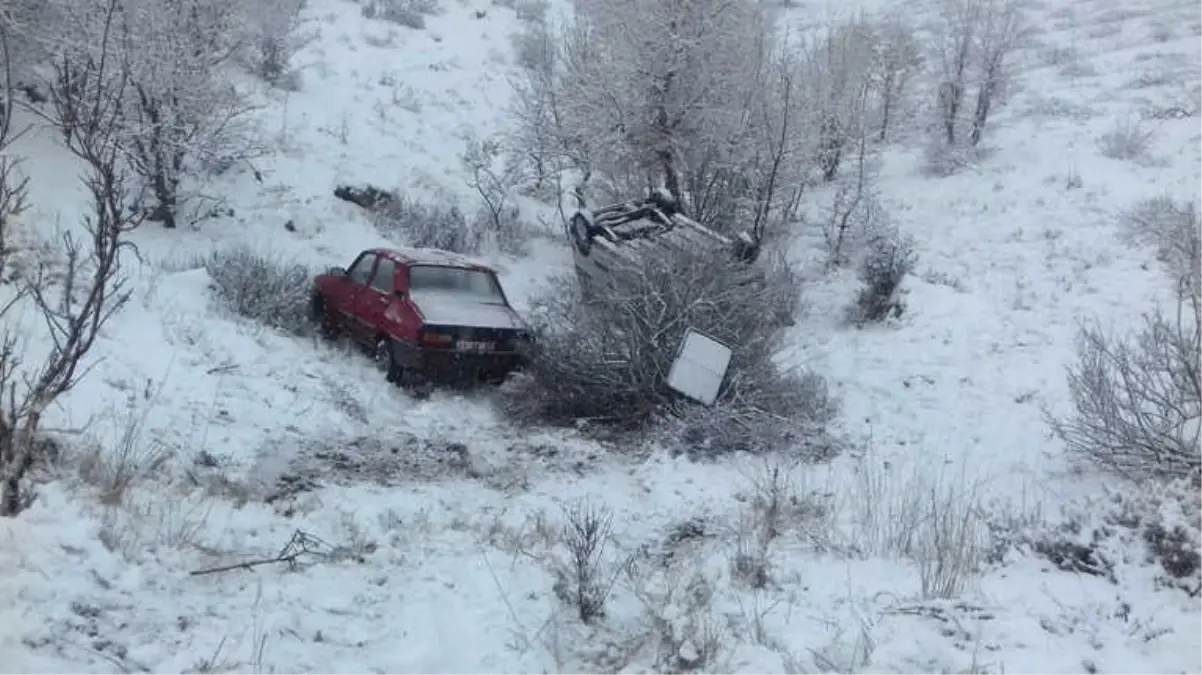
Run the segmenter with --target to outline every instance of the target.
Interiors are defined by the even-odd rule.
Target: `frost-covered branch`
[[[129,211],[123,155],[117,136],[120,127],[109,122],[120,112],[120,93],[124,79],[109,80],[104,66],[98,67],[97,80],[112,83],[113,88],[97,89],[97,99],[84,103],[96,124],[95,131],[78,138],[71,151],[87,166],[84,180],[93,207],[83,224],[85,239],[66,232],[61,238],[64,268],[51,277],[42,261],[18,281],[18,299],[3,306],[3,314],[31,307],[41,318],[49,344],[46,356],[28,363],[18,351],[18,336],[9,329],[0,339],[0,516],[14,516],[30,502],[22,493],[22,483],[28,470],[39,460],[38,434],[44,412],[57,400],[72,389],[87,372],[86,359],[104,325],[128,300],[120,270],[120,255],[126,244],[123,236],[141,221],[138,215]],[[117,66],[106,59],[117,11],[117,0],[108,0],[99,63]]]

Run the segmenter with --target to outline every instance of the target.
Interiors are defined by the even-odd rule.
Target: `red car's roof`
[[[409,265],[431,265],[482,270],[496,273],[490,266],[463,255],[438,249],[426,248],[378,248],[372,249],[373,253],[391,258],[401,263]]]

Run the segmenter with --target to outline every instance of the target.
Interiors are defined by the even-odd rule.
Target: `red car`
[[[527,326],[508,301],[493,269],[452,253],[431,249],[373,249],[362,252],[348,269],[333,268],[315,278],[311,301],[312,314],[328,338],[345,334],[370,350],[389,381],[398,385],[427,379],[499,382],[521,363],[524,347],[530,338]]]

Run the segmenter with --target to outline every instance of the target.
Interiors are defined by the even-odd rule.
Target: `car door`
[[[363,341],[366,330],[363,318],[358,311],[359,298],[365,291],[373,273],[377,258],[375,253],[369,251],[361,254],[348,269],[344,282],[340,284],[338,292],[327,300],[342,319],[344,329],[352,338]]]
[[[390,330],[391,316],[396,312],[390,312],[390,307],[398,301],[396,281],[397,263],[389,257],[380,256],[370,280],[361,293],[356,298],[356,314],[363,320],[364,328],[371,334],[364,336],[373,341],[377,335],[394,333]]]

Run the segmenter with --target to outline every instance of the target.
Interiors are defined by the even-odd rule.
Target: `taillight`
[[[452,347],[453,343],[453,336],[446,334],[434,332],[422,332],[420,342],[423,347],[438,349],[448,349]]]

